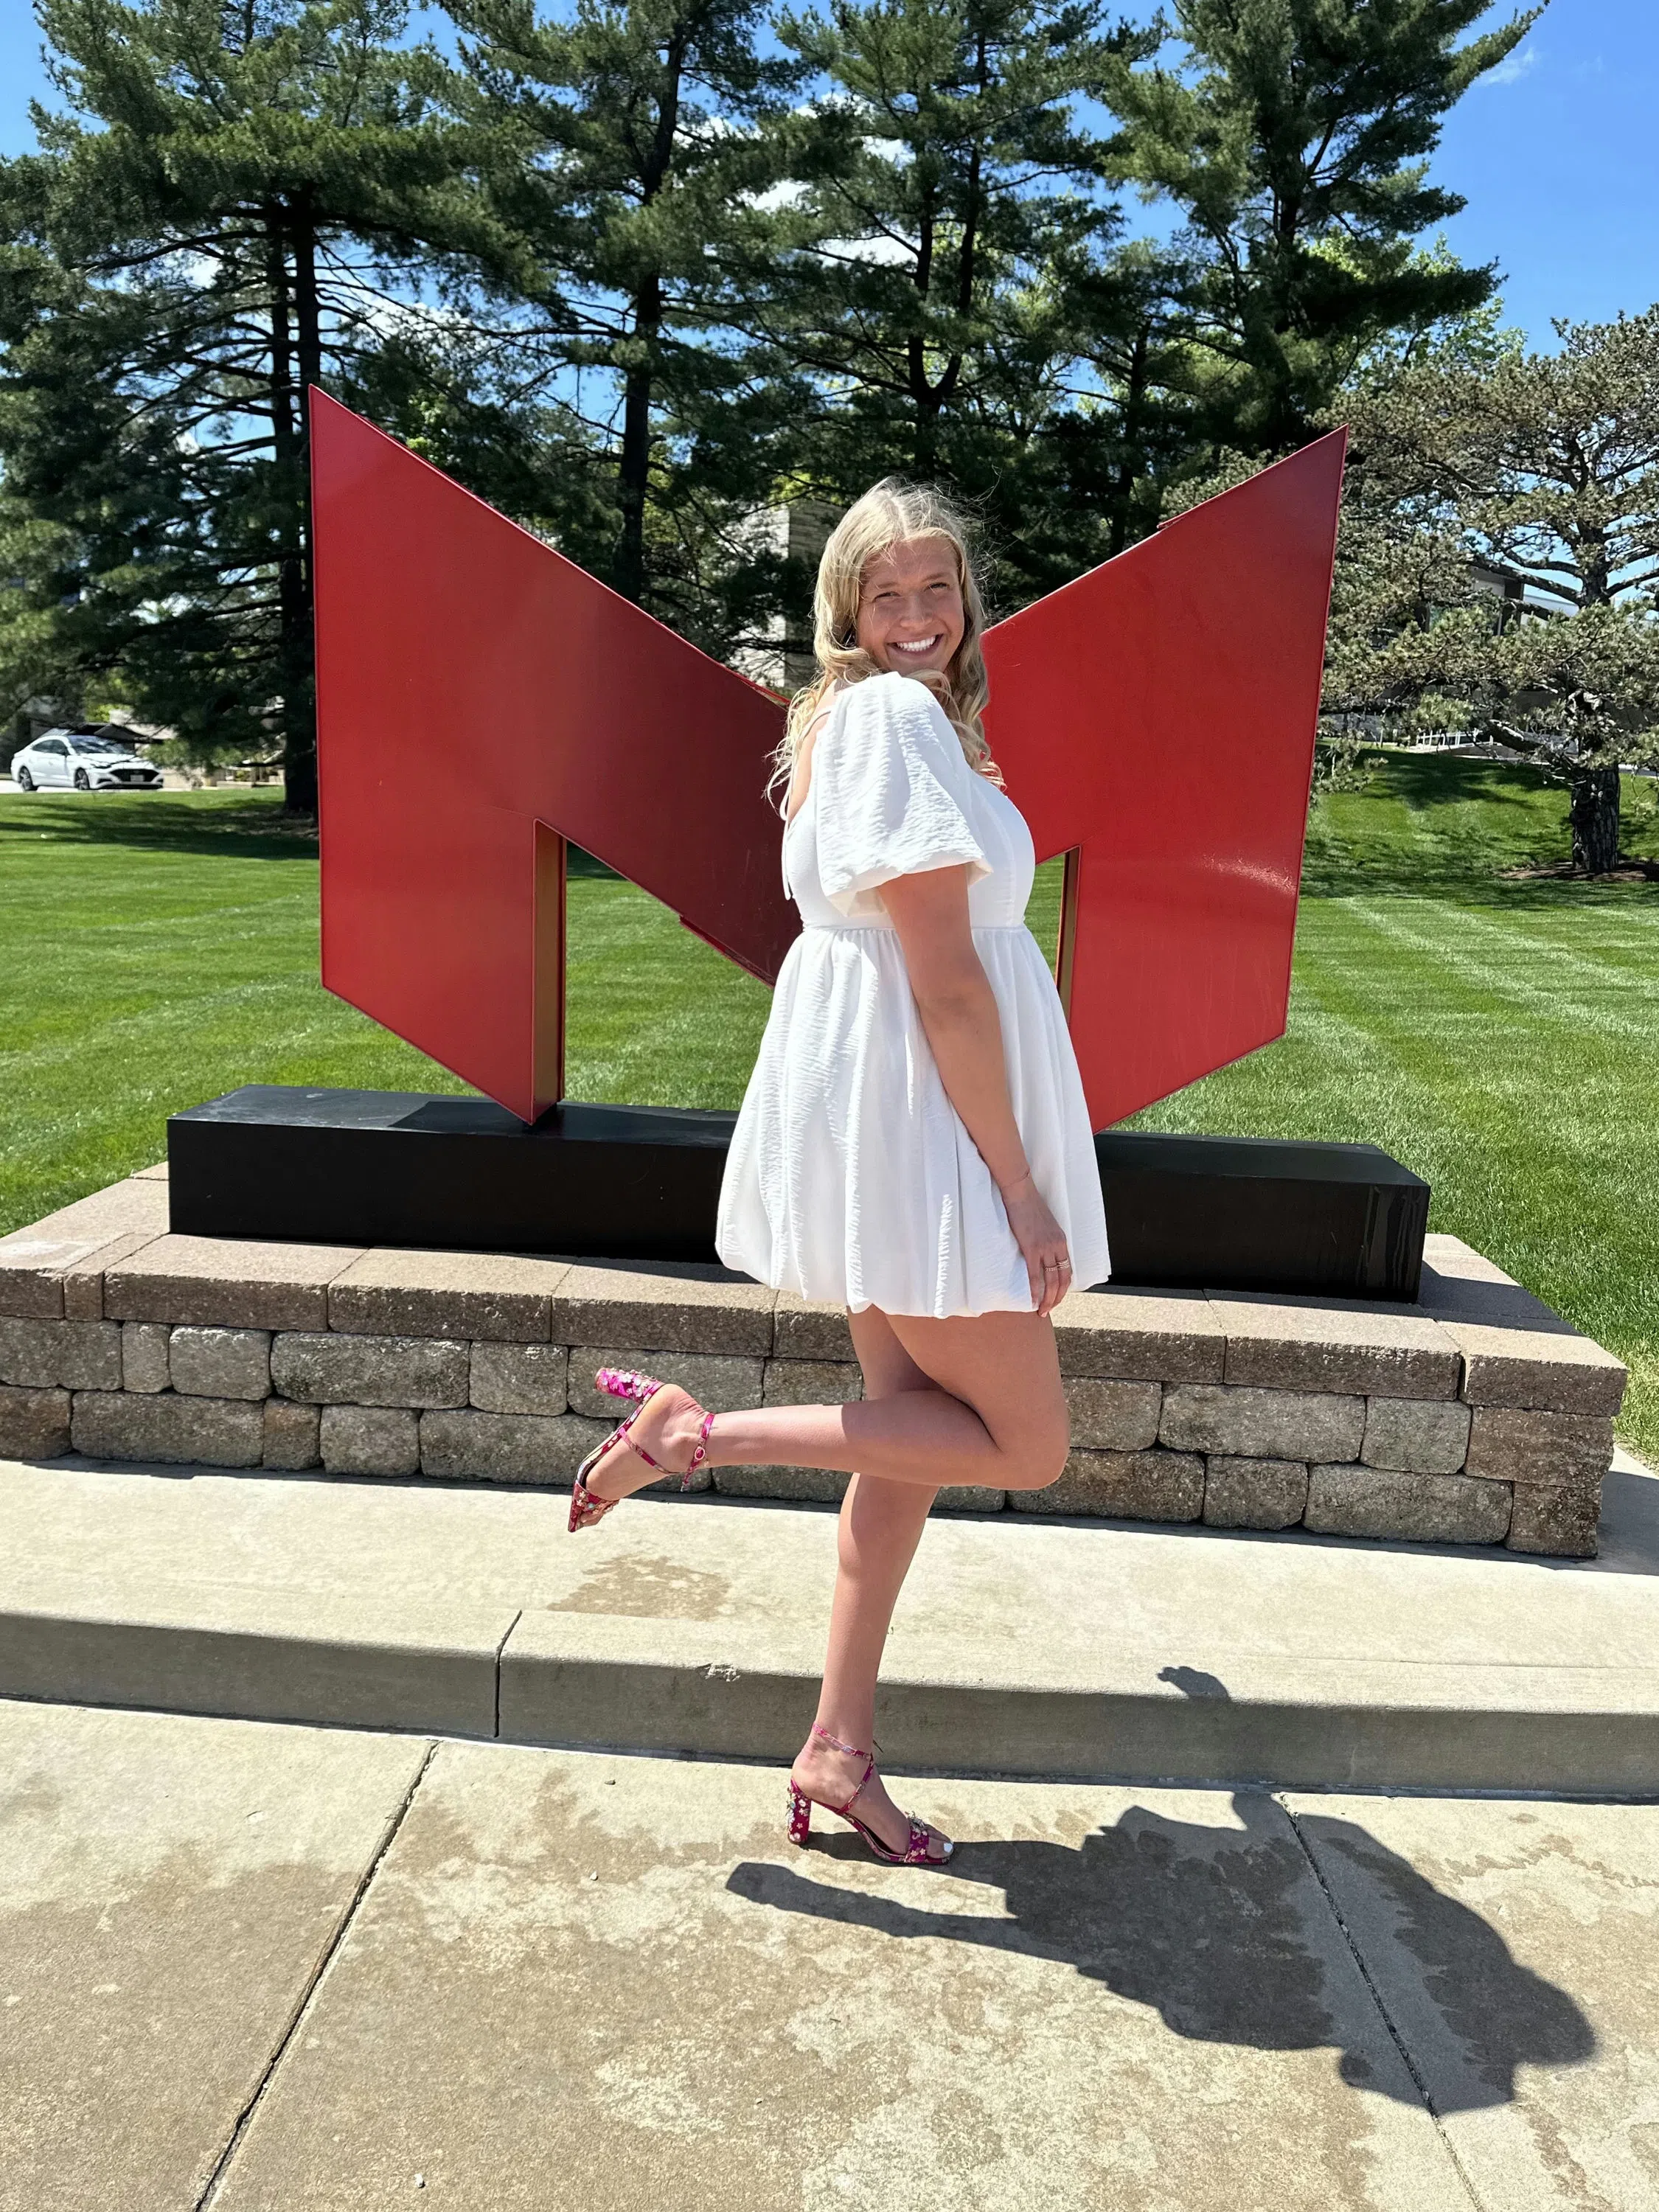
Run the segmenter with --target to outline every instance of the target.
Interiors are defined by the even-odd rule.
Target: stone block
[[[1619,1412],[1627,1377],[1625,1365],[1489,1261],[1456,1238],[1436,1236],[1427,1238],[1419,1302],[1435,1316],[1462,1355],[1464,1368],[1461,1395],[1468,1403],[1610,1416]]]
[[[168,1349],[168,1365],[173,1389],[185,1395],[263,1401],[270,1393],[270,1334],[263,1330],[183,1327],[173,1330]]]
[[[121,1324],[121,1387],[127,1391],[150,1395],[170,1389],[169,1354],[171,1331],[165,1324],[129,1322]]]
[[[20,1387],[113,1389],[120,1388],[120,1333],[118,1325],[102,1322],[0,1317],[0,1382]]]
[[[565,1347],[550,1343],[503,1343],[485,1341],[473,1343],[471,1348],[469,1401],[475,1409],[498,1413],[558,1416],[568,1408],[569,1356]]]
[[[337,1331],[360,1334],[520,1342],[549,1341],[552,1294],[570,1271],[567,1262],[519,1255],[377,1249],[360,1256],[330,1285],[327,1326]]]
[[[65,1316],[64,1279],[68,1268],[91,1268],[94,1281],[101,1285],[101,1267],[92,1264],[116,1245],[149,1241],[167,1231],[167,1188],[130,1177],[61,1208],[37,1222],[0,1238],[0,1313],[16,1317],[53,1319]],[[102,1318],[101,1303],[87,1311],[84,1299],[70,1318]]]
[[[842,1472],[772,1466],[746,1465],[719,1468],[713,1472],[713,1486],[719,1494],[735,1497],[837,1504],[844,1495],[851,1476]]]
[[[57,1388],[30,1388],[0,1385],[0,1458],[30,1459],[58,1456],[70,1450],[70,1394]]]
[[[846,1309],[831,1304],[806,1300],[788,1291],[777,1293],[773,1318],[773,1350],[779,1358],[807,1362],[846,1362],[856,1359]]]
[[[594,1385],[595,1371],[604,1367],[650,1373],[661,1382],[676,1383],[689,1391],[707,1409],[719,1413],[756,1407],[761,1400],[763,1364],[759,1358],[580,1345],[572,1347],[569,1357],[568,1402],[573,1412],[614,1425],[631,1411],[631,1404],[601,1393]]]
[[[1170,1449],[1244,1457],[1334,1461],[1357,1458],[1364,1431],[1366,1401],[1359,1396],[1180,1383],[1165,1390],[1159,1431],[1161,1442]]]
[[[562,1486],[570,1483],[582,1459],[616,1424],[588,1420],[571,1413],[556,1417],[501,1414],[469,1410],[430,1412],[421,1418],[421,1456],[423,1473],[431,1477]],[[693,1488],[708,1487],[708,1471],[702,1468],[693,1479]],[[649,1486],[680,1488],[677,1477]]]
[[[1430,1474],[1450,1474],[1463,1468],[1470,1430],[1470,1408],[1457,1401],[1409,1399],[1378,1396],[1369,1401],[1364,1439],[1359,1456],[1364,1464],[1383,1468]]]
[[[1275,1530],[1296,1526],[1303,1518],[1309,1496],[1309,1468],[1302,1462],[1275,1459],[1249,1459],[1212,1454],[1207,1461],[1202,1517],[1206,1525],[1225,1528]]]
[[[1065,1515],[1173,1522],[1195,1522],[1203,1508],[1204,1461],[1193,1454],[1152,1449],[1133,1452],[1073,1450],[1057,1482],[1042,1489],[1009,1492],[1008,1506],[1016,1514]]]
[[[1449,1319],[1443,1325],[1463,1356],[1462,1397],[1472,1405],[1531,1409],[1609,1419],[1620,1410],[1628,1375],[1625,1364],[1588,1338],[1495,1328]]]
[[[121,1265],[154,1243],[161,1232],[139,1231],[121,1236],[65,1266],[62,1277],[63,1312],[66,1319],[92,1321],[106,1318],[103,1298],[106,1273]]]
[[[425,1409],[461,1407],[467,1403],[471,1347],[465,1343],[428,1336],[385,1337],[329,1332],[283,1334],[276,1337],[271,1348],[271,1378],[275,1388],[288,1398],[325,1404]]]
[[[1528,1483],[1515,1486],[1514,1509],[1507,1539],[1509,1549],[1547,1556],[1588,1558],[1597,1554],[1601,1484],[1552,1485]]]
[[[64,1324],[58,1320],[0,1317],[0,1382],[15,1387],[51,1388],[59,1384],[59,1348]]]
[[[319,1448],[321,1462],[330,1474],[399,1477],[415,1475],[422,1468],[417,1413],[406,1408],[336,1404],[324,1406],[320,1412]]]
[[[105,1313],[119,1319],[222,1328],[296,1330],[326,1328],[328,1285],[360,1255],[355,1249],[166,1235],[104,1274]],[[149,1183],[147,1189],[165,1191],[165,1186]]]
[[[62,1325],[58,1382],[67,1389],[118,1389],[121,1386],[121,1328],[118,1323],[100,1321],[66,1320]]]
[[[775,1291],[716,1269],[629,1268],[589,1266],[572,1267],[553,1300],[553,1340],[576,1345],[628,1344],[654,1353],[667,1351],[764,1358],[772,1352]]]
[[[863,1397],[863,1374],[856,1362],[775,1358],[766,1362],[761,1402],[767,1407],[851,1403]]]
[[[264,1467],[285,1471],[303,1471],[320,1464],[320,1408],[318,1405],[298,1403],[272,1396],[263,1402]]]
[[[241,1468],[258,1466],[264,1449],[261,1406],[245,1401],[181,1396],[173,1393],[146,1395],[121,1392],[76,1392],[72,1401],[71,1433],[75,1450],[88,1456],[117,1460]]]
[[[1162,1405],[1163,1387],[1156,1382],[1125,1381],[1080,1376],[1066,1379],[1064,1386],[1073,1446],[1131,1453],[1149,1449],[1157,1440]]]
[[[1230,1385],[1328,1394],[1361,1394],[1425,1400],[1455,1398],[1461,1376],[1458,1350],[1433,1320],[1420,1313],[1368,1304],[1307,1297],[1264,1299],[1226,1292],[1212,1292],[1211,1304],[1227,1340],[1224,1379]]]
[[[1000,1512],[1006,1510],[1010,1494],[1001,1490],[976,1486],[945,1486],[938,1492],[932,1509],[933,1512],[984,1514]]]
[[[1469,1474],[1516,1483],[1597,1484],[1611,1463],[1614,1441],[1611,1418],[1547,1411],[1479,1407],[1474,1409],[1466,1468]]]
[[[1422,1475],[1349,1464],[1312,1466],[1304,1525],[1310,1532],[1366,1538],[1477,1545],[1501,1542],[1508,1533],[1511,1512],[1511,1492],[1507,1483],[1473,1479],[1465,1475]]]
[[[1226,1340],[1209,1302],[1201,1292],[1109,1290],[1073,1290],[1060,1302],[1053,1316],[1062,1375],[1164,1382],[1221,1382],[1224,1373]]]

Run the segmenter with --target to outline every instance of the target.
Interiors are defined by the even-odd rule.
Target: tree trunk
[[[320,314],[315,266],[316,234],[308,213],[301,212],[293,228],[295,325],[296,333],[300,437],[295,495],[298,503],[299,587],[294,655],[289,664],[283,703],[285,806],[289,812],[313,816],[318,805],[315,698],[313,576],[310,475],[310,391],[322,375]]]
[[[1109,557],[1115,557],[1125,550],[1127,541],[1138,459],[1137,450],[1147,384],[1148,329],[1144,322],[1136,333],[1131,356],[1121,428],[1122,456],[1117,467],[1111,514]]]
[[[1620,782],[1617,766],[1579,769],[1570,776],[1572,858],[1575,868],[1593,875],[1612,872],[1618,865],[1620,832]]]
[[[277,574],[279,681],[283,704],[286,807],[307,813],[315,809],[314,739],[307,758],[296,759],[294,718],[295,702],[310,700],[312,639],[303,503],[304,437],[295,386],[292,298],[288,261],[289,243],[279,213],[272,213],[267,226],[271,340],[270,411],[280,520]]]
[[[654,378],[649,357],[629,368],[624,377],[623,436],[618,466],[618,499],[622,514],[613,579],[618,592],[637,604],[642,598],[646,579],[644,522],[649,486],[652,441],[651,411]],[[635,342],[653,350],[661,321],[661,286],[654,274],[642,283],[635,301],[634,335]]]

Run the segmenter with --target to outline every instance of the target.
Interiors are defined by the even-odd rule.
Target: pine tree
[[[41,0],[40,15],[67,114],[35,113],[41,151],[0,166],[0,212],[13,245],[0,268],[0,459],[5,473],[0,534],[27,558],[0,650],[13,689],[50,671],[108,671],[145,717],[175,726],[200,758],[281,741],[290,808],[311,811],[315,790],[306,394],[406,312],[411,287],[510,266],[511,246],[487,220],[469,172],[477,142],[440,106],[446,74],[434,55],[397,49],[407,21],[401,0]]]
[[[1110,56],[1141,54],[1156,40],[1109,21],[1093,0],[878,0],[780,20],[780,31],[820,82],[816,125],[836,154],[805,187],[801,209],[809,226],[755,327],[779,367],[807,380],[817,396],[800,468],[819,495],[842,502],[889,472],[942,478],[986,516],[1000,596],[1028,599],[1106,550],[1097,501],[1116,427],[1098,381],[1084,363],[1079,334],[1132,289],[1109,265],[1120,216],[1100,184],[1100,145],[1075,112],[1099,88]]]
[[[1187,295],[1187,375],[1215,445],[1272,457],[1301,444],[1366,349],[1388,330],[1424,329],[1479,306],[1495,287],[1495,273],[1413,252],[1413,240],[1462,209],[1462,200],[1426,182],[1426,166],[1445,115],[1470,86],[1510,53],[1542,9],[1534,6],[1501,27],[1457,43],[1488,9],[1491,0],[1173,0],[1177,57],[1115,60],[1105,94],[1122,128],[1109,155],[1112,173],[1182,208],[1193,277]]]
[[[544,365],[545,381],[580,413],[591,451],[609,457],[610,544],[569,543],[623,592],[693,634],[730,627],[707,602],[723,567],[741,566],[741,519],[767,489],[770,445],[792,410],[782,386],[757,386],[732,325],[766,284],[772,259],[793,217],[771,198],[802,148],[790,111],[800,70],[783,58],[762,53],[762,0],[579,0],[568,20],[538,19],[533,0],[450,0],[483,123],[515,137],[523,166],[504,181],[498,208],[541,274],[520,328]]]

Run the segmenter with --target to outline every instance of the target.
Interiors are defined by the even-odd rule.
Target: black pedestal
[[[1431,1187],[1379,1148],[1370,1145],[1110,1132],[1096,1136],[1115,1281],[1140,1285],[1310,1294],[1408,1302],[1417,1297]]]
[[[169,1120],[171,1223],[175,1233],[344,1244],[550,1253],[578,1257],[711,1261],[718,1195],[733,1116],[726,1113],[565,1103],[529,1130],[493,1103],[471,1097],[249,1086]],[[1429,1187],[1376,1147],[1111,1132],[1097,1138],[1115,1282],[1409,1300],[1417,1293]]]

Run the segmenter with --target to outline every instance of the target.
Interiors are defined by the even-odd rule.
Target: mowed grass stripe
[[[1568,1026],[1578,1032],[1628,1039],[1642,1046],[1650,1045],[1655,1033],[1652,1021],[1541,983],[1525,972],[1527,949],[1487,925],[1485,940],[1501,948],[1504,959],[1486,958],[1467,949],[1463,940],[1477,933],[1468,926],[1472,918],[1455,907],[1429,908],[1420,901],[1352,901],[1351,906],[1371,927],[1414,951],[1422,951],[1488,995],[1493,1006],[1507,1002],[1525,1008],[1534,1021]],[[1589,970],[1595,963],[1583,960],[1579,966]]]

